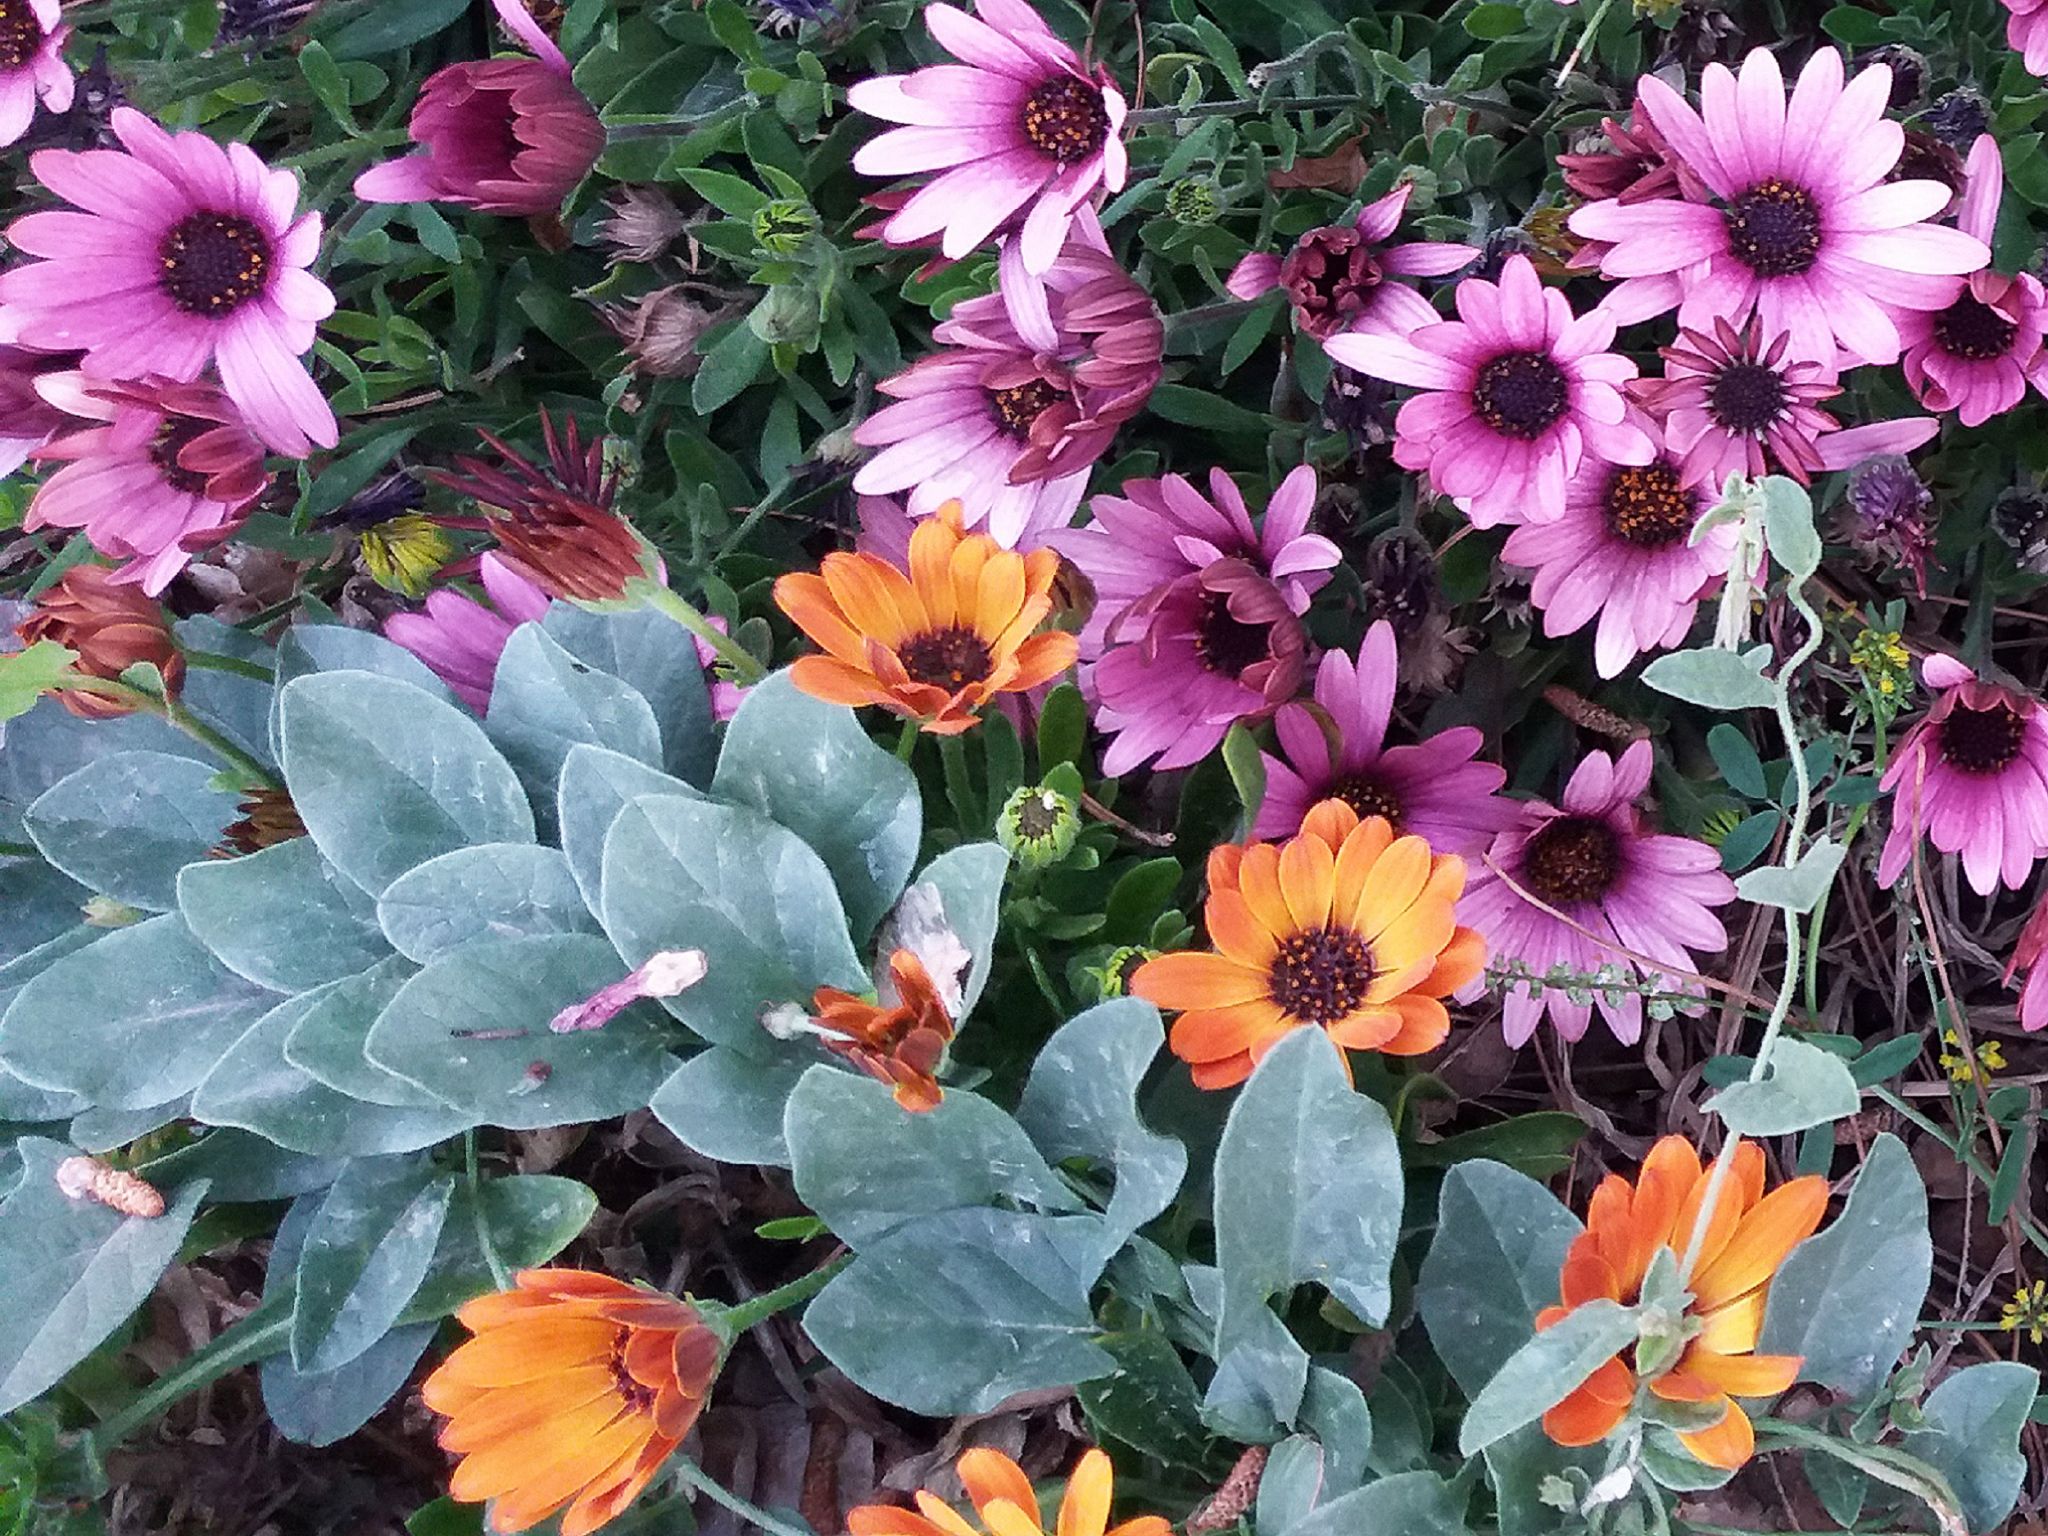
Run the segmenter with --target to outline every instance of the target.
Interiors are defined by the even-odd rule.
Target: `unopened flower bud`
[[[93,928],[113,929],[131,926],[143,919],[147,914],[138,909],[106,896],[93,896],[83,906],[81,913],[84,924]]]
[[[1167,215],[1180,224],[1190,226],[1204,226],[1214,223],[1222,209],[1219,188],[1213,179],[1205,177],[1187,177],[1177,181],[1168,189],[1166,203]]]
[[[766,204],[753,215],[752,228],[756,241],[765,252],[777,255],[795,254],[819,228],[817,213],[806,203],[796,199],[777,199]]]
[[[101,566],[79,565],[67,570],[57,583],[44,592],[17,631],[26,645],[47,639],[76,652],[74,672],[115,682],[131,666],[145,663],[156,666],[168,691],[174,698],[183,682],[184,662],[158,603],[143,594],[138,586],[116,582],[113,571]],[[125,702],[80,690],[65,690],[56,695],[71,713],[86,718],[108,718],[132,712]]]
[[[1076,806],[1068,797],[1046,786],[1031,786],[1019,789],[1010,796],[998,818],[996,831],[998,843],[1026,868],[1042,868],[1061,861],[1073,848],[1081,826]]]

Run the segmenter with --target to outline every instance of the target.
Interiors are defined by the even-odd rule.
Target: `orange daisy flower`
[[[1754,1428],[1735,1397],[1769,1397],[1788,1389],[1803,1358],[1754,1354],[1771,1279],[1792,1249],[1815,1231],[1825,1211],[1829,1188],[1819,1175],[1796,1178],[1766,1195],[1764,1159],[1758,1145],[1740,1143],[1697,1256],[1686,1313],[1702,1326],[1670,1368],[1647,1382],[1651,1392],[1664,1399],[1722,1410],[1710,1427],[1678,1437],[1705,1464],[1730,1469],[1743,1465],[1754,1451]],[[1535,1327],[1547,1329],[1583,1302],[1602,1297],[1632,1305],[1638,1298],[1652,1259],[1667,1247],[1682,1259],[1691,1244],[1709,1179],[1696,1150],[1682,1137],[1668,1136],[1653,1147],[1634,1185],[1618,1174],[1605,1177],[1588,1204],[1587,1228],[1568,1248],[1561,1275],[1562,1304],[1540,1312]],[[1639,1382],[1629,1351],[1610,1360],[1544,1417],[1543,1428],[1559,1444],[1577,1446],[1600,1442],[1626,1418]]]
[[[848,1512],[850,1536],[982,1536],[982,1527],[992,1536],[1045,1536],[1036,1493],[1020,1466],[1006,1454],[978,1447],[963,1454],[955,1467],[982,1524],[980,1528],[928,1490],[918,1490],[915,1511],[893,1506],[863,1506]],[[1064,1491],[1056,1525],[1057,1536],[1169,1536],[1171,1525],[1159,1515],[1140,1516],[1109,1527],[1114,1474],[1109,1457],[1099,1449],[1089,1449],[1078,1462]]]
[[[1465,883],[1465,862],[1454,856],[1437,856],[1420,836],[1397,837],[1384,817],[1361,818],[1343,801],[1329,800],[1311,809],[1299,834],[1285,844],[1222,845],[1210,853],[1204,920],[1214,951],[1160,955],[1137,969],[1129,990],[1163,1008],[1183,1010],[1169,1037],[1173,1052],[1189,1063],[1198,1086],[1217,1089],[1242,1082],[1276,1041],[1305,1024],[1323,1028],[1341,1048],[1419,1055],[1442,1043],[1450,1027],[1443,999],[1481,974],[1486,951],[1479,935],[1455,923],[1454,909]]]
[[[514,1290],[478,1297],[456,1313],[474,1337],[458,1347],[423,1383],[428,1407],[448,1418],[438,1443],[462,1458],[451,1478],[450,1495],[461,1502],[493,1501],[489,1525],[500,1534],[525,1530],[563,1509],[562,1536],[585,1536],[621,1514],[691,1431],[718,1369],[722,1342],[694,1309],[676,1298],[583,1270],[542,1269],[519,1272]]]
[[[825,1046],[878,1080],[893,1087],[896,1100],[906,1111],[923,1112],[936,1108],[943,1096],[934,1074],[954,1031],[954,1025],[922,961],[909,949],[897,949],[888,962],[897,1000],[873,1003],[839,989],[820,987],[813,997],[813,1012]]]
[[[1034,633],[1051,612],[1059,556],[1045,548],[1024,555],[1004,549],[986,534],[963,534],[959,502],[949,502],[917,526],[910,539],[908,575],[875,555],[842,552],[826,555],[819,574],[795,573],[777,579],[776,603],[827,655],[798,659],[791,672],[796,686],[818,698],[849,706],[878,705],[937,734],[957,734],[973,726],[979,710],[999,693],[1029,691],[1071,667],[1079,642],[1067,632]]]

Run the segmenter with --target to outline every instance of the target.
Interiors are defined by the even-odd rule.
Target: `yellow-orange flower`
[[[923,963],[911,950],[897,949],[888,962],[896,996],[894,1001],[870,1002],[836,988],[818,988],[812,1006],[826,1047],[893,1089],[896,1102],[908,1111],[921,1112],[936,1108],[943,1096],[934,1074],[955,1027]]]
[[[1171,1031],[1171,1049],[1190,1064],[1197,1085],[1216,1089],[1242,1082],[1276,1041],[1305,1024],[1320,1027],[1341,1047],[1413,1055],[1433,1049],[1447,1037],[1450,1019],[1441,999],[1480,975],[1485,944],[1475,932],[1457,925],[1453,913],[1466,879],[1461,858],[1435,855],[1420,836],[1397,837],[1384,817],[1361,819],[1347,804],[1333,800],[1316,805],[1289,842],[1218,846],[1210,855],[1204,920],[1214,952],[1178,952],[1151,959],[1132,978],[1130,991],[1164,1008],[1184,1010]]]
[[[775,583],[775,602],[827,654],[797,660],[791,674],[796,686],[822,700],[852,706],[877,705],[939,734],[958,734],[974,725],[978,711],[998,694],[1033,689],[1071,667],[1077,655],[1076,637],[1063,632],[1035,633],[1051,611],[1059,557],[1049,549],[1020,554],[1004,549],[986,534],[962,534],[959,503],[951,501],[917,526],[910,540],[908,574],[875,555],[842,552],[826,555],[819,574],[789,573]]]
[[[983,1528],[992,1536],[1046,1536],[1036,1496],[1029,1479],[1013,1459],[992,1449],[978,1448],[962,1454],[956,1469],[981,1522],[981,1528],[926,1489],[917,1491],[915,1511],[894,1506],[864,1506],[848,1512],[850,1536],[982,1536]],[[1170,1523],[1156,1515],[1140,1516],[1109,1527],[1114,1472],[1107,1454],[1091,1448],[1079,1460],[1064,1491],[1055,1529],[1058,1536],[1169,1536]]]
[[[448,1418],[438,1443],[462,1457],[451,1479],[450,1496],[464,1502],[493,1501],[489,1524],[498,1533],[520,1532],[563,1509],[562,1536],[584,1536],[615,1518],[643,1490],[693,1427],[718,1368],[721,1341],[692,1307],[666,1294],[640,1289],[601,1274],[565,1269],[521,1271],[515,1289],[478,1298],[460,1309],[456,1316],[474,1334],[431,1374],[422,1388],[427,1406]]]
[[[1712,1466],[1731,1469],[1746,1463],[1755,1448],[1752,1424],[1734,1397],[1771,1397],[1792,1385],[1802,1357],[1754,1354],[1771,1279],[1792,1249],[1815,1231],[1826,1208],[1828,1185],[1820,1176],[1798,1177],[1766,1195],[1764,1158],[1755,1143],[1740,1143],[1699,1249],[1686,1315],[1701,1325],[1671,1368],[1647,1383],[1661,1399],[1721,1408],[1720,1418],[1703,1430],[1678,1435],[1694,1456]],[[1682,1259],[1697,1227],[1709,1177],[1695,1149],[1683,1137],[1669,1136],[1655,1144],[1634,1184],[1616,1174],[1604,1179],[1589,1203],[1586,1229],[1567,1250],[1561,1277],[1562,1305],[1545,1309],[1535,1320],[1538,1330],[1551,1326],[1579,1305],[1599,1297],[1633,1304],[1655,1255],[1667,1247]],[[1544,1416],[1543,1427],[1555,1442],[1573,1446],[1597,1443],[1623,1421],[1636,1394],[1637,1378],[1631,1359],[1619,1354]]]

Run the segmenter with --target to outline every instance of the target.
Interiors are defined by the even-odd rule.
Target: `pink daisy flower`
[[[2037,907],[2026,923],[2017,941],[2005,975],[2008,986],[2017,971],[2024,969],[2027,974],[2021,993],[2018,1009],[2020,1026],[2029,1032],[2037,1032],[2048,1026],[2048,967],[2040,963],[2044,953],[2048,953],[2048,902]]]
[[[38,99],[53,114],[70,110],[76,82],[61,53],[72,30],[61,21],[61,0],[9,0],[0,10],[0,147],[15,144],[26,134],[34,118]]]
[[[498,662],[515,629],[522,623],[541,621],[551,603],[544,590],[494,553],[484,553],[479,562],[479,578],[489,602],[482,602],[446,587],[427,594],[422,612],[393,614],[382,626],[385,636],[420,659],[478,714],[486,713]]]
[[[2009,14],[2007,31],[2009,46],[2022,54],[2025,68],[2036,77],[2048,78],[2048,0],[2002,0]]]
[[[1711,331],[1682,330],[1677,344],[1660,350],[1665,363],[1664,378],[1638,381],[1630,394],[1662,424],[1663,447],[1677,465],[1682,483],[1718,492],[1731,473],[1757,477],[1775,469],[1806,485],[1818,471],[1848,468],[1876,455],[1906,453],[1930,440],[1939,429],[1934,417],[1914,417],[1844,429],[1819,405],[1842,393],[1835,374],[1821,363],[1796,357],[1788,333],[1767,333],[1760,317],[1738,331],[1724,319],[1713,320]]]
[[[2023,401],[2030,383],[2048,380],[2048,358],[2043,354],[2044,314],[2048,314],[2048,293],[2030,272],[2008,277],[1987,268],[1971,275],[1957,297],[1944,310],[1901,313],[1897,324],[1904,347],[1903,370],[1919,401],[1933,411],[1955,410],[1964,426],[1976,427]],[[1956,212],[1958,228],[1989,245],[1996,224],[2003,193],[2002,158],[1996,142],[1988,133],[1977,138],[1967,161],[1965,190]]]
[[[922,13],[933,39],[961,61],[859,82],[847,94],[854,109],[902,126],[883,133],[855,153],[855,170],[890,178],[939,172],[887,219],[883,237],[893,245],[916,245],[939,233],[943,256],[959,260],[999,231],[1018,229],[1025,268],[1047,272],[1066,244],[1069,221],[1099,188],[1114,192],[1123,187],[1129,162],[1120,136],[1128,104],[1107,73],[1084,62],[1023,0],[977,0],[975,17],[947,4],[931,4]]]
[[[1680,645],[1691,627],[1701,598],[1728,572],[1739,530],[1729,523],[1711,530],[1696,544],[1689,541],[1692,530],[1711,502],[1699,486],[1686,487],[1675,463],[1661,456],[1645,466],[1625,466],[1589,461],[1567,489],[1565,515],[1550,524],[1527,524],[1512,532],[1501,554],[1506,563],[1535,570],[1530,599],[1543,614],[1543,633],[1553,638],[1573,633],[1596,620],[1595,663],[1600,677],[1616,677],[1642,652]]]
[[[1369,628],[1355,659],[1334,650],[1319,664],[1312,703],[1290,702],[1280,710],[1274,723],[1282,755],[1263,754],[1267,788],[1252,835],[1267,840],[1292,837],[1310,808],[1324,799],[1340,798],[1362,816],[1385,816],[1399,833],[1422,836],[1438,853],[1476,854],[1514,819],[1516,807],[1497,795],[1506,780],[1502,768],[1474,760],[1484,741],[1480,730],[1455,726],[1414,745],[1386,746],[1399,668],[1392,625],[1383,619]]]
[[[1879,886],[1890,887],[1908,866],[1915,842],[1922,831],[1939,852],[1960,855],[1968,884],[1980,895],[1988,895],[1999,885],[2020,889],[2048,847],[2048,716],[2033,697],[1977,678],[1962,662],[1937,654],[1922,661],[1922,682],[1941,691],[1924,717],[1907,733],[1880,784],[1892,797],[1891,826],[1877,866]]]
[[[1236,720],[1263,717],[1295,695],[1307,669],[1307,638],[1299,618],[1341,557],[1331,541],[1305,531],[1318,491],[1312,467],[1295,469],[1274,493],[1258,530],[1235,483],[1219,469],[1211,472],[1207,499],[1180,475],[1126,482],[1120,495],[1095,497],[1091,526],[1054,535],[1048,542],[1077,566],[1096,588],[1096,607],[1081,637],[1081,655],[1094,661],[1087,683],[1097,698],[1097,725],[1114,736],[1102,759],[1105,774],[1119,774],[1153,761],[1159,769],[1189,766],[1213,751]]]
[[[1616,761],[1603,751],[1588,753],[1571,776],[1560,807],[1536,800],[1521,804],[1518,822],[1497,836],[1483,860],[1475,862],[1457,916],[1484,936],[1494,962],[1515,962],[1525,975],[1505,988],[1504,1030],[1511,1046],[1525,1044],[1546,1014],[1564,1039],[1582,1038],[1596,1008],[1619,1041],[1635,1043],[1643,1026],[1643,990],[1682,991],[1683,982],[1618,953],[1615,946],[1685,971],[1696,971],[1695,953],[1724,950],[1727,932],[1711,909],[1730,902],[1736,893],[1713,848],[1696,840],[1657,833],[1634,803],[1648,788],[1652,769],[1651,744],[1637,741]],[[1542,982],[1556,971],[1585,979],[1605,970],[1620,975],[1620,986],[1592,990],[1590,1001],[1574,1001],[1564,985]],[[1568,924],[1509,887],[1508,879],[1570,920]]]
[[[54,373],[76,370],[76,355],[54,356],[0,344],[0,477],[11,475],[65,426],[74,424],[71,416],[45,398],[39,387],[44,379]]]
[[[1474,277],[1459,283],[1455,297],[1459,320],[1426,325],[1406,337],[1354,333],[1330,338],[1325,347],[1334,360],[1361,373],[1424,390],[1398,412],[1395,458],[1403,467],[1424,472],[1435,491],[1448,496],[1478,526],[1550,521],[1562,515],[1566,484],[1587,456],[1625,464],[1646,464],[1655,452],[1652,439],[1626,409],[1621,386],[1637,374],[1633,362],[1608,350],[1617,327],[1614,316],[1597,311],[1575,318],[1563,294],[1544,289],[1527,257],[1510,256],[1498,285]]]
[[[1287,293],[1298,328],[1321,339],[1354,329],[1401,337],[1439,320],[1437,312],[1415,289],[1387,280],[1397,276],[1436,277],[1457,271],[1480,257],[1476,247],[1427,241],[1389,245],[1414,189],[1406,182],[1365,207],[1350,224],[1316,228],[1300,236],[1284,259],[1269,252],[1244,256],[1230,274],[1225,287],[1236,298],[1253,301],[1278,287]]]
[[[1747,56],[1739,78],[1719,63],[1704,70],[1698,113],[1654,75],[1638,82],[1638,105],[1721,206],[1666,199],[1632,205],[1605,199],[1575,211],[1568,224],[1576,234],[1611,244],[1600,265],[1607,277],[1641,281],[1685,273],[1680,325],[1702,330],[1719,317],[1740,325],[1754,311],[1771,333],[1789,332],[1794,356],[1834,364],[1838,349],[1869,363],[1892,363],[1901,355],[1896,312],[1941,309],[1954,298],[1954,278],[1985,266],[1990,251],[1979,239],[1927,222],[1948,206],[1950,189],[1930,180],[1887,181],[1904,149],[1904,130],[1884,117],[1891,86],[1890,68],[1872,65],[1845,86],[1843,59],[1832,47],[1818,50],[1805,66],[1789,101],[1775,55],[1759,47]]]
[[[153,598],[190,562],[195,552],[227,539],[269,484],[264,449],[232,401],[212,385],[148,379],[114,385],[78,381],[45,380],[44,387],[74,417],[99,423],[57,436],[33,456],[64,465],[36,490],[23,525],[29,529],[50,526],[83,529],[96,550],[126,563],[112,579],[137,584]]]
[[[1160,378],[1165,329],[1153,302],[1112,257],[1091,210],[1078,213],[1064,251],[1041,277],[1024,270],[1016,240],[1003,244],[999,292],[961,302],[933,333],[943,349],[878,386],[895,399],[855,428],[855,442],[882,450],[855,475],[855,490],[872,496],[909,492],[908,511],[927,516],[948,501],[960,501],[966,526],[982,526],[1005,547],[1034,549],[1050,531],[1068,526],[1084,491],[1089,468],[1109,447],[1119,427],[1141,409]]]
[[[1625,123],[1603,118],[1601,135],[1590,147],[1557,156],[1565,186],[1587,203],[1612,199],[1628,207],[1678,197],[1704,205],[1712,194],[1670,146],[1646,113],[1637,105]],[[1665,313],[1680,303],[1692,271],[1629,279],[1612,285],[1597,307],[1614,315],[1619,325],[1627,325]],[[1598,271],[1613,243],[1589,238],[1582,240],[1565,265],[1575,271]]]
[[[307,270],[319,251],[322,221],[315,212],[296,216],[299,186],[292,173],[269,169],[245,144],[221,145],[199,132],[170,133],[131,108],[115,109],[110,122],[123,150],[41,151],[30,157],[36,179],[83,211],[43,210],[15,218],[5,233],[14,246],[38,259],[0,274],[0,318],[8,340],[47,350],[83,350],[85,372],[96,377],[196,379],[211,360],[217,365],[222,386],[260,438],[275,451],[303,458],[313,445],[335,446],[337,422],[301,359],[313,346],[316,323],[334,311],[333,293]]]
[[[409,130],[422,152],[369,168],[356,178],[354,192],[366,201],[394,203],[440,201],[499,215],[533,217],[554,213],[602,155],[607,135],[594,109],[573,83],[569,60],[516,0],[493,0],[499,19],[536,57],[498,57],[449,65],[429,77],[411,114]]]

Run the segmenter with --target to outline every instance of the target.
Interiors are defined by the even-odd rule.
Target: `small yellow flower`
[[[2037,1280],[2016,1288],[2012,1300],[2001,1309],[2000,1328],[2005,1331],[2026,1333],[2031,1343],[2039,1347],[2048,1336],[2048,1281]]]
[[[1974,1062],[1962,1052],[1960,1039],[1956,1029],[1948,1028],[1943,1031],[1943,1043],[1952,1049],[1943,1051],[1938,1058],[1938,1063],[1953,1083],[1968,1083],[1974,1081],[1988,1082],[1991,1076],[2008,1065],[2000,1044],[1995,1039],[1977,1044]]]
[[[360,535],[361,554],[366,570],[379,585],[413,599],[422,596],[435,576],[455,555],[455,544],[445,529],[431,519],[417,514],[405,514],[369,528]]]

